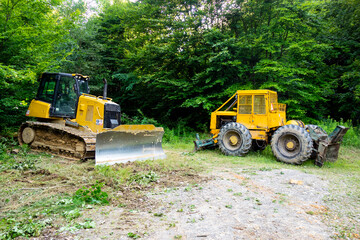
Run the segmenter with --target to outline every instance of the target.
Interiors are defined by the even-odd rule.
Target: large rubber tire
[[[243,125],[235,122],[231,122],[223,126],[220,130],[218,137],[218,145],[221,150],[225,155],[236,156],[245,156],[249,151],[251,147],[252,143],[252,138],[249,130]]]
[[[286,125],[277,129],[272,137],[271,142],[271,146],[273,153],[277,159],[279,161],[290,164],[301,164],[305,161],[309,159],[313,150],[313,142],[308,132],[303,128],[296,125]]]

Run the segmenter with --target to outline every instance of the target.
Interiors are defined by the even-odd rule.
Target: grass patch
[[[159,184],[165,186],[173,187],[180,182],[185,182],[189,184],[201,182],[197,175],[202,169],[201,163],[178,151],[169,150],[167,159],[152,161],[145,161],[107,166],[94,166],[94,160],[89,160],[85,162],[69,160],[49,155],[30,152],[27,147],[19,147],[15,143],[3,141],[1,146],[0,173],[0,239],[11,239],[17,237],[35,237],[40,235],[45,228],[51,228],[53,232],[71,232],[81,229],[96,227],[93,221],[78,222],[79,220],[89,208],[93,208],[97,205],[110,205],[116,207],[120,206],[129,209],[145,204],[139,201],[143,191],[147,191]],[[116,195],[121,191],[122,195]]]
[[[360,211],[357,207],[360,194],[360,148],[345,145],[341,147],[338,161],[334,163],[325,163],[322,168],[315,166],[312,160],[300,166],[289,165],[276,161],[269,145],[264,151],[256,152],[251,152],[245,157],[238,157],[224,156],[218,149],[193,152],[193,142],[195,134],[178,131],[182,133],[170,132],[166,138],[163,145],[168,158],[159,160],[152,160],[106,166],[95,166],[94,160],[83,162],[64,159],[45,154],[31,153],[26,147],[21,148],[10,142],[0,143],[0,210],[0,239],[9,239],[19,236],[28,237],[41,235],[41,231],[45,228],[52,228],[56,231],[70,231],[92,227],[96,228],[93,221],[79,221],[89,208],[97,208],[98,204],[107,204],[116,208],[137,209],[142,203],[138,201],[139,196],[157,186],[168,189],[177,187],[180,182],[184,183],[187,191],[195,190],[201,180],[199,175],[217,169],[229,168],[235,171],[243,170],[249,174],[255,174],[259,171],[271,171],[275,169],[294,169],[317,175],[330,180],[331,195],[326,199],[328,204],[339,211],[331,211],[327,213],[329,225],[334,224],[331,219],[343,217],[348,220],[337,224],[338,234],[345,237],[360,231],[355,224],[359,219]],[[235,196],[242,196],[242,193],[234,193],[231,188],[226,190]],[[184,212],[182,208],[177,212]]]
[[[12,239],[18,237],[37,237],[45,227],[51,227],[55,222],[63,224],[70,223],[60,229],[59,231],[73,231],[80,229],[94,228],[96,224],[92,221],[86,221],[83,223],[72,222],[81,216],[83,209],[89,208],[89,204],[108,204],[107,194],[101,190],[102,184],[97,183],[89,188],[82,187],[71,196],[61,195],[43,199],[12,211],[5,212],[1,217],[0,232],[0,239]]]

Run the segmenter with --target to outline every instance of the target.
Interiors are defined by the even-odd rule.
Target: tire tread
[[[286,125],[281,127],[277,129],[272,137],[271,142],[271,147],[274,155],[277,159],[277,160],[285,163],[294,164],[298,165],[301,164],[310,158],[311,154],[313,151],[313,142],[311,138],[309,133],[303,128],[296,125]],[[299,139],[302,143],[302,146],[299,153],[295,156],[291,158],[289,157],[284,156],[279,150],[278,141],[280,137],[288,133],[296,134]]]
[[[252,143],[252,139],[250,131],[243,125],[239,123],[235,122],[232,122],[227,124],[222,127],[218,136],[218,143],[220,150],[224,153],[222,154],[233,156],[245,156],[249,151],[251,147]],[[238,150],[232,151],[226,148],[222,142],[222,138],[223,138],[225,133],[230,130],[237,130],[240,134],[242,138],[242,144]]]

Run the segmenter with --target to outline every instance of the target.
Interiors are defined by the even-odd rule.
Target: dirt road
[[[190,184],[184,182],[181,187],[155,189],[144,196],[138,208],[130,209],[122,207],[115,208],[110,206],[98,208],[87,212],[85,218],[92,218],[96,224],[96,228],[80,230],[74,236],[81,239],[132,239],[136,238],[147,239],[262,239],[328,239],[333,235],[333,231],[321,221],[321,213],[329,211],[322,200],[328,193],[328,182],[320,177],[296,170],[282,169],[273,170],[264,168],[259,170],[243,169],[216,169],[206,176],[208,181]]]

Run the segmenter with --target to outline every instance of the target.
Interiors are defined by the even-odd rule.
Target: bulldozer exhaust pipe
[[[107,81],[104,77],[103,81],[104,85],[103,94],[103,99],[106,100],[107,96]]]

